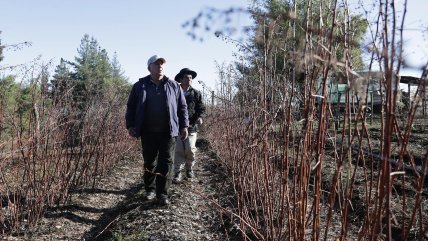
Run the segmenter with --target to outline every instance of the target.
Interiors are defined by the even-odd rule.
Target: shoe
[[[195,175],[193,171],[191,170],[187,170],[186,173],[186,177],[190,179],[195,177]]]
[[[146,192],[145,196],[145,200],[149,200],[147,201],[153,200],[156,196],[155,192],[151,191],[147,192]]]
[[[183,179],[181,172],[177,172],[177,174],[176,172],[173,179],[173,183],[180,183]]]
[[[158,202],[158,204],[162,206],[166,206],[170,204],[170,202],[167,196],[161,195],[163,196],[160,196],[157,198]]]

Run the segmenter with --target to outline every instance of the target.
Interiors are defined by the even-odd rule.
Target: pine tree
[[[113,90],[118,94],[122,96],[126,96],[131,86],[129,82],[128,81],[128,77],[126,77],[118,60],[117,54],[115,51],[111,62],[112,72],[112,77],[110,83],[109,83]]]
[[[59,98],[60,98],[66,94],[70,91],[73,85],[71,75],[70,65],[67,61],[62,58],[61,57],[60,63],[61,64],[57,65],[54,72],[53,78],[50,82],[50,91],[51,97],[55,103],[56,102],[57,102]]]
[[[63,60],[62,58],[60,63],[56,68],[54,77],[51,82],[51,93],[55,103],[64,106],[62,115],[59,121],[74,123],[69,127],[70,131],[70,135],[69,145],[77,145],[81,140],[79,137],[81,132],[84,119],[87,117],[89,109],[93,103],[101,100],[104,95],[113,74],[113,70],[109,60],[107,51],[99,46],[98,42],[95,38],[85,34],[81,41],[80,46],[77,50],[78,55],[75,58],[75,62]]]
[[[112,68],[110,64],[107,51],[99,46],[98,42],[94,37],[90,37],[86,33],[81,41],[80,47],[78,50],[78,55],[75,59],[74,67],[75,71],[73,75],[73,78],[75,82],[75,96],[77,101],[84,102],[88,101],[94,97],[102,95],[108,81],[112,76]]]
[[[247,98],[256,99],[261,77],[266,80],[272,92],[267,94],[268,101],[283,98],[286,93],[273,93],[274,89],[282,89],[278,86],[288,86],[288,90],[294,89],[303,91],[305,70],[303,66],[305,60],[310,60],[316,63],[311,67],[314,75],[322,65],[322,60],[328,55],[326,46],[332,43],[332,63],[344,63],[346,57],[350,57],[350,66],[355,70],[361,70],[365,67],[362,58],[362,49],[360,44],[368,25],[366,20],[360,16],[347,16],[342,8],[330,9],[326,1],[317,0],[311,1],[296,1],[295,6],[291,1],[268,0],[254,1],[251,11],[255,24],[252,35],[245,48],[248,52],[244,54],[246,61],[237,64],[237,70],[243,75],[242,80],[237,82],[238,93],[237,99]],[[340,72],[345,70],[340,65],[336,65],[334,71]],[[345,46],[344,34],[347,34],[349,46]],[[332,23],[332,13],[336,13],[335,24]],[[295,86],[290,85],[293,78]],[[320,56],[323,51],[326,56]],[[351,55],[345,56],[346,51]]]

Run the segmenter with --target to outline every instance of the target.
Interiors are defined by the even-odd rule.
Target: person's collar
[[[183,91],[189,91],[193,88],[192,87],[190,84],[185,90],[183,87]]]
[[[160,83],[164,82],[165,78],[165,76],[162,76],[162,78],[158,80],[151,77],[153,76],[149,75],[149,78],[151,82],[157,85],[162,84]]]

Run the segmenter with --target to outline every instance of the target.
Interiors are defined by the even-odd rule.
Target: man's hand
[[[203,122],[202,118],[198,118],[196,121],[197,126],[198,125],[202,125],[203,123]]]
[[[129,136],[134,137],[136,137],[137,133],[136,134],[136,129],[134,127],[130,127],[128,130],[128,132]]]
[[[182,130],[181,128],[180,136],[181,140],[184,140],[188,138],[188,132],[187,128],[183,128]]]

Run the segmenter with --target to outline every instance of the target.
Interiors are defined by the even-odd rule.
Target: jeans
[[[146,192],[151,192],[155,191],[158,197],[168,195],[168,190],[172,180],[173,160],[176,142],[176,137],[171,137],[169,133],[160,133],[148,132],[143,134],[141,139],[143,152],[144,164],[144,183]]]

